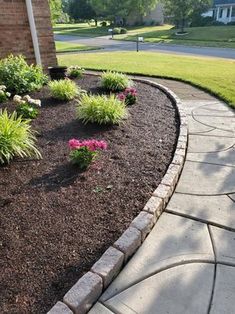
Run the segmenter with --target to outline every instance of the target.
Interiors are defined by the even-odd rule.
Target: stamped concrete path
[[[201,314],[235,314],[235,145],[235,113],[221,101],[197,89],[182,83],[165,80],[156,80],[172,90],[182,99],[188,115],[189,127],[189,143],[186,161],[178,186],[165,211],[144,243],[115,280],[104,293],[97,304],[90,310],[89,314]]]

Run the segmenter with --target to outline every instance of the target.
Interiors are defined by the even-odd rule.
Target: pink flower
[[[78,149],[82,147],[86,147],[90,150],[92,151],[101,150],[106,150],[107,148],[107,143],[104,141],[100,141],[92,139],[93,140],[88,140],[80,141],[76,139],[71,139],[69,142],[69,146],[71,150]]]
[[[118,96],[118,98],[120,101],[124,101],[126,97],[124,93],[120,93]]]

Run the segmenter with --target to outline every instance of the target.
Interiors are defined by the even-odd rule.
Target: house
[[[235,21],[235,0],[214,0],[214,16],[216,20],[225,24]]]
[[[164,18],[163,5],[160,3],[158,3],[155,8],[151,10],[144,16],[142,16],[137,13],[136,13],[133,11],[127,19],[127,25],[131,25],[129,26],[141,24],[150,25],[163,25],[164,23]]]
[[[49,66],[55,66],[57,63],[54,40],[53,35],[48,0],[0,0],[0,58],[3,58],[7,56],[11,53],[16,54],[22,54],[26,56],[28,62],[41,65],[45,68]]]

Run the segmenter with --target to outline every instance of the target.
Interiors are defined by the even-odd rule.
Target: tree
[[[61,16],[62,14],[62,0],[49,0],[50,9],[51,11],[51,16],[52,22],[54,25]]]
[[[196,11],[199,12],[203,13],[203,9],[205,12],[210,5],[211,0],[163,0],[165,11],[166,14],[174,18],[176,25],[180,25],[181,31],[182,32],[184,32],[185,24],[187,20],[189,20]]]
[[[103,0],[90,0],[90,2],[98,17],[106,17],[115,23],[116,20],[120,20],[120,18],[122,19],[125,24],[126,19],[133,11],[137,13],[138,15],[143,16],[148,13],[148,11],[152,9],[157,4],[158,0]]]
[[[71,0],[69,3],[68,13],[72,18],[76,20],[79,19],[88,20],[95,19],[96,21],[96,13],[89,2],[89,0]]]

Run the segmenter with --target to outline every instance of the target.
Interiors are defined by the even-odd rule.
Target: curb
[[[178,182],[184,163],[186,155],[188,139],[188,132],[187,117],[184,111],[183,106],[179,98],[171,90],[160,84],[154,82],[150,80],[133,78],[134,81],[144,83],[150,85],[159,89],[163,92],[175,103],[180,119],[180,127],[178,140],[173,159],[166,173],[161,182],[143,209],[135,219],[131,223],[129,227],[112,246],[108,248],[98,261],[92,266],[91,270],[78,280],[77,282],[65,295],[62,302],[57,302],[55,305],[47,314],[86,314],[92,306],[99,298],[107,287],[119,273],[124,266],[141,245],[154,226],[164,210],[172,195]],[[89,75],[98,76],[100,74],[90,73]]]

